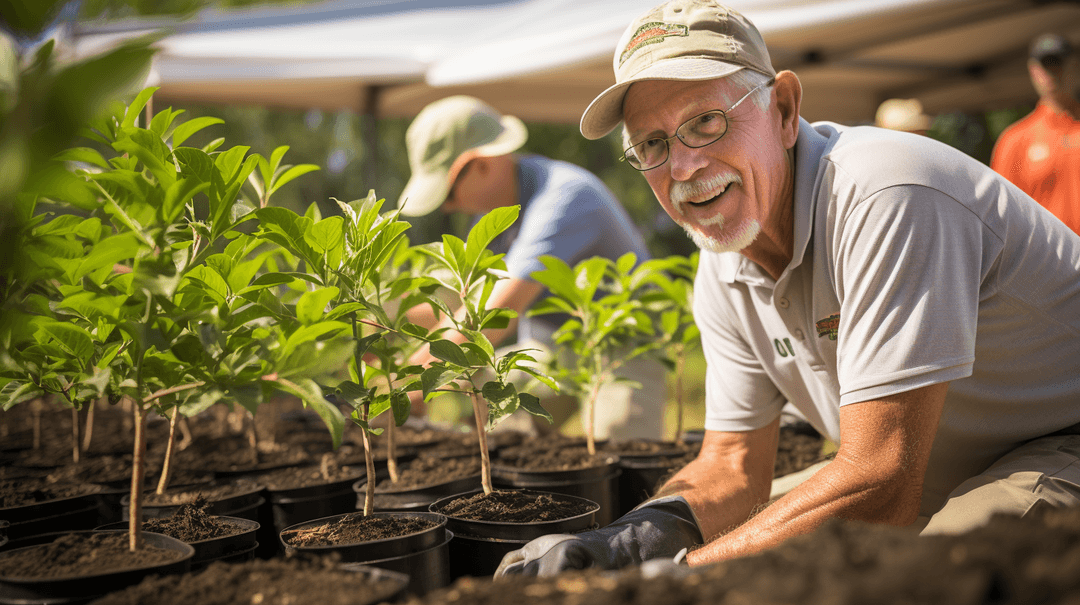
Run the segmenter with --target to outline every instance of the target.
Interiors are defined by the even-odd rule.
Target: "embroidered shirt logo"
[[[827,336],[831,341],[836,341],[838,336],[838,331],[840,320],[840,316],[838,312],[816,322],[816,326],[819,338]]]
[[[634,52],[647,45],[661,42],[666,38],[672,36],[688,37],[688,26],[680,24],[671,24],[660,22],[650,22],[643,25],[634,33],[620,57],[620,67]]]

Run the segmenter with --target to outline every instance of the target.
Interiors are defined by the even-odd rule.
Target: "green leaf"
[[[422,389],[425,396],[439,388],[456,380],[460,377],[459,373],[440,364],[434,364],[421,374]]]
[[[407,392],[395,391],[390,395],[391,407],[396,426],[402,426],[409,418],[411,410],[411,402]]]
[[[437,358],[461,367],[470,367],[471,363],[466,354],[459,345],[451,341],[445,339],[441,339],[430,343],[430,353]]]
[[[552,424],[554,423],[553,417],[541,406],[539,398],[534,395],[527,393],[519,393],[519,399],[520,407],[524,409],[532,415],[542,417]]]
[[[173,131],[172,136],[172,143],[174,148],[180,146],[191,136],[197,132],[209,126],[224,123],[221,119],[213,117],[198,117],[179,124]]]
[[[5,411],[20,403],[38,398],[44,396],[45,392],[31,382],[12,381],[5,384],[0,389],[0,408]]]
[[[124,127],[133,127],[136,120],[140,118],[143,110],[152,96],[160,87],[147,87],[141,91],[127,108],[124,118],[120,125]]]
[[[287,183],[307,173],[320,170],[319,166],[311,164],[302,164],[290,168],[275,180],[269,190],[267,198]]]
[[[214,161],[208,154],[199,149],[184,147],[177,147],[173,152],[173,156],[179,164],[181,169],[181,174],[194,177],[205,183],[212,183],[214,168]]]
[[[483,398],[496,408],[499,416],[513,413],[516,409],[518,405],[518,394],[515,386],[511,383],[502,383],[495,381],[490,381],[485,383],[481,390]]]
[[[108,170],[112,168],[101,155],[97,150],[86,147],[75,147],[61,152],[53,157],[54,160],[76,162],[94,165],[103,169]]]
[[[341,246],[344,239],[344,219],[339,216],[332,216],[315,223],[309,231],[304,236],[306,242],[316,251],[322,255]]]
[[[312,291],[306,292],[301,296],[296,305],[296,311],[297,319],[306,325],[314,324],[322,318],[328,304],[338,296],[341,291],[335,287],[328,287]]]
[[[94,352],[93,337],[84,329],[70,324],[56,323],[44,323],[39,326],[39,330],[53,339],[68,355],[86,365]],[[39,336],[38,341],[44,342]]]
[[[204,191],[210,187],[210,183],[200,181],[196,178],[183,178],[178,180],[166,190],[162,211],[165,223],[173,223],[183,211],[185,206],[195,195]]]
[[[475,266],[475,261],[480,258],[481,252],[488,247],[495,238],[509,227],[517,220],[520,210],[519,206],[498,207],[484,215],[470,231],[467,238],[466,248],[471,266]]]
[[[143,248],[141,241],[135,233],[125,232],[108,238],[95,245],[88,256],[84,260],[69,280],[73,282],[82,278],[92,272],[105,268],[111,269],[116,263],[134,258]]]

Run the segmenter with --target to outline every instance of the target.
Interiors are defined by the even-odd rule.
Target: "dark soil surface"
[[[50,543],[0,554],[0,576],[11,578],[61,578],[94,575],[164,564],[181,559],[184,553],[159,548],[146,544],[139,550],[132,553],[129,549],[129,540],[127,532],[88,532],[67,534]]]
[[[920,604],[933,605],[1008,605],[1080,602],[1080,509],[1047,511],[1024,518],[998,516],[986,527],[955,537],[920,537],[912,530],[837,520],[829,522],[810,535],[796,538],[761,554],[701,568],[685,568],[644,579],[637,568],[616,572],[566,572],[553,579],[517,578],[507,581],[466,578],[447,588],[405,601],[409,605],[453,603],[460,605],[554,605],[558,604],[651,605],[665,603],[684,605],[728,605],[798,603],[804,605]]]
[[[192,543],[210,539],[234,535],[247,531],[246,527],[234,524],[225,519],[207,513],[208,502],[203,496],[199,496],[195,502],[180,506],[172,516],[158,519],[151,519],[144,521],[142,528],[146,531],[164,534],[187,543]]]
[[[283,468],[259,474],[257,479],[270,490],[279,491],[358,479],[365,473],[364,469],[346,466],[339,466],[335,463],[327,465],[314,465]]]
[[[428,529],[438,524],[433,519],[407,515],[397,516],[383,514],[365,517],[362,513],[350,513],[331,523],[309,528],[292,530],[283,534],[283,540],[294,547],[311,547],[362,543],[408,535]]]
[[[700,447],[700,444],[678,444],[674,442],[668,442],[649,440],[628,440],[630,441],[611,442],[604,445],[603,450],[620,456],[648,456],[661,455],[674,457],[691,453],[696,453]]]
[[[780,477],[801,470],[828,458],[822,451],[826,440],[815,432],[790,429],[786,428],[781,428],[776,460],[774,466],[774,477]]]
[[[311,457],[303,448],[297,447],[290,448],[286,444],[265,442],[260,442],[257,461],[253,451],[245,436],[196,438],[191,446],[176,454],[177,465],[183,468],[194,468],[220,472],[235,473],[254,472],[280,468],[296,464],[311,463]]]
[[[385,480],[376,484],[375,493],[384,493],[395,492],[440,484],[460,479],[479,475],[481,471],[481,461],[479,456],[467,457],[439,458],[427,456],[422,456],[411,461],[402,466],[399,471],[399,480],[395,482]]]
[[[525,470],[550,471],[577,470],[610,464],[611,455],[598,448],[597,455],[590,455],[583,441],[575,439],[543,438],[529,438],[519,445],[499,450],[498,459],[493,461],[493,465]]]
[[[419,450],[425,455],[436,457],[455,457],[481,454],[478,437],[473,433],[444,433],[444,438],[435,443],[423,447]],[[489,440],[489,450],[495,447],[493,442]]]
[[[262,485],[254,480],[249,478],[241,477],[231,481],[190,487],[177,487],[168,489],[160,496],[152,492],[145,494],[143,504],[151,506],[170,506],[195,502],[198,497],[203,496],[207,501],[214,502],[261,489]]]
[[[28,478],[24,477],[16,479],[0,479],[0,509],[27,505],[65,498],[97,493],[102,490],[101,486],[86,483],[67,481],[52,481],[41,478]]]
[[[459,498],[445,504],[436,512],[459,519],[499,522],[522,523],[549,521],[571,518],[595,510],[595,506],[590,503],[560,499],[558,494],[544,493],[529,493],[497,490],[488,495],[481,493],[471,496]]]
[[[355,572],[335,568],[331,559],[308,561],[294,559],[258,560],[241,563],[215,563],[197,573],[148,578],[139,584],[94,601],[93,605],[288,605],[368,605],[384,601],[401,587],[392,581]]]

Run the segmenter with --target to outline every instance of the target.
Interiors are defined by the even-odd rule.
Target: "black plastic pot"
[[[597,503],[600,507],[595,516],[595,522],[602,527],[612,522],[620,516],[619,491],[619,478],[622,472],[619,466],[619,457],[612,455],[606,458],[605,464],[583,469],[563,470],[531,470],[499,465],[496,461],[492,466],[492,481],[495,488],[523,489],[562,494],[585,499]]]
[[[191,570],[195,571],[203,568],[215,561],[242,561],[254,558],[254,552],[258,545],[256,534],[260,527],[259,523],[255,521],[238,517],[218,516],[219,520],[241,528],[241,532],[236,534],[214,538],[210,538],[193,542],[187,542],[194,548],[195,553],[191,561]],[[128,527],[128,521],[106,524],[96,529],[100,530],[119,530],[126,531]]]
[[[193,547],[171,537],[155,533],[147,532],[142,535],[145,544],[182,553],[184,558],[166,564],[124,569],[113,572],[90,575],[40,579],[36,578],[20,578],[0,576],[0,603],[7,605],[47,604],[52,605],[86,603],[104,595],[137,583],[147,576],[186,573],[190,568],[190,561],[194,554]],[[0,568],[3,568],[2,559],[39,546],[40,544],[10,550],[0,553]],[[69,532],[53,534],[54,539]]]
[[[315,527],[335,522],[345,516],[344,514],[304,522],[286,528],[280,532],[279,539],[286,555],[315,556],[337,555],[342,563],[363,564],[407,574],[409,578],[408,593],[422,594],[447,585],[451,578],[450,572],[449,549],[453,534],[446,529],[447,519],[444,515],[428,512],[373,512],[372,517],[418,517],[436,521],[434,526],[419,532],[393,538],[368,542],[311,547],[299,547],[287,544],[285,536],[293,531]]]
[[[343,479],[316,485],[286,489],[278,489],[266,488],[267,497],[272,513],[272,522],[275,535],[286,528],[301,522],[328,517],[332,515],[344,514],[356,511],[356,495],[352,487],[359,475],[359,471]]]
[[[430,504],[444,497],[472,490],[481,487],[481,475],[459,478],[433,485],[398,490],[377,488],[374,499],[374,511],[393,511],[402,512],[415,511],[424,512],[428,511]],[[367,483],[365,479],[361,479],[353,484],[353,489],[356,494],[356,510],[362,510],[366,501],[366,489]]]
[[[452,579],[468,576],[484,577],[493,575],[504,555],[520,548],[530,541],[544,535],[585,531],[596,527],[595,519],[599,506],[596,502],[575,496],[558,493],[548,493],[558,499],[586,503],[592,506],[591,511],[570,518],[528,523],[515,523],[464,519],[447,515],[447,528],[455,535],[450,544],[450,574]],[[446,497],[431,504],[430,511],[438,513],[454,500],[472,496],[482,491],[476,490]],[[516,490],[529,494],[545,493],[529,490]]]
[[[697,444],[693,447],[681,447],[673,443],[654,442],[665,447],[654,452],[644,453],[617,451],[619,458],[618,465],[622,472],[619,481],[619,509],[618,516],[625,514],[652,496],[659,481],[679,459],[696,449]]]
[[[210,514],[220,516],[230,516],[253,520],[258,520],[258,509],[265,501],[262,487],[252,483],[251,488],[242,492],[210,501],[206,511]],[[172,516],[182,504],[158,505],[148,504],[144,501],[142,508],[144,518],[163,518]],[[129,520],[130,494],[121,498],[122,514],[122,520]],[[145,493],[153,494],[152,490]]]
[[[55,532],[90,530],[101,524],[100,508],[100,497],[98,493],[91,493],[82,495],[56,499],[19,506],[0,508],[0,519],[9,522],[6,533],[10,541],[36,535]]]

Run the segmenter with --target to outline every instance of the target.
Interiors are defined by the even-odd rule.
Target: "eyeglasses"
[[[653,138],[636,144],[625,150],[622,159],[638,171],[647,171],[658,167],[666,162],[669,156],[670,142],[676,138],[689,148],[699,148],[707,146],[719,140],[726,134],[728,124],[727,113],[732,111],[755,92],[774,83],[775,77],[770,79],[746,93],[727,110],[713,110],[694,116],[680,125],[673,136],[665,138]]]

